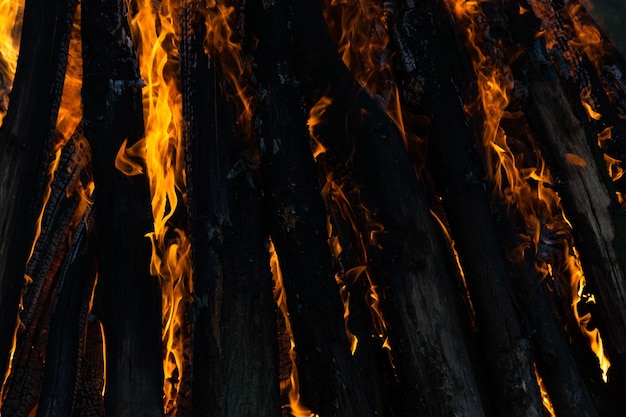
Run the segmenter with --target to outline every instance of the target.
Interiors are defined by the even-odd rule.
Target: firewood
[[[427,115],[431,122],[428,143],[428,167],[441,198],[465,275],[481,338],[481,344],[488,363],[490,376],[490,391],[499,414],[514,416],[541,416],[543,412],[540,393],[536,383],[529,337],[523,333],[515,306],[517,300],[507,274],[505,258],[499,241],[489,200],[488,187],[483,169],[476,150],[472,131],[466,118],[458,90],[454,84],[445,52],[455,49],[443,44],[435,21],[437,5],[426,0],[415,4],[396,1],[392,29],[396,46],[399,51],[399,73],[407,110],[415,114]],[[420,19],[410,17],[420,15]]]
[[[210,57],[204,51],[205,29],[206,10],[201,13],[193,5],[184,12],[181,66],[183,74],[183,112],[185,120],[188,202],[193,248],[194,303],[192,316],[194,320],[193,380],[191,390],[192,415],[257,416],[263,417],[278,416],[280,412],[278,378],[278,352],[275,308],[269,266],[268,237],[263,218],[258,153],[254,139],[237,120],[237,109],[231,98],[235,95],[231,85],[224,81],[226,68],[222,65],[232,58],[209,49]]]
[[[81,358],[80,371],[75,393],[72,417],[105,417],[104,400],[105,384],[104,343],[102,325],[100,321],[94,316],[90,314],[85,327],[84,342],[83,346],[84,352]]]
[[[59,274],[59,284],[51,316],[50,329],[46,346],[46,363],[37,413],[39,417],[71,416],[76,403],[75,398],[78,391],[82,388],[79,384],[79,375],[85,366],[83,366],[86,329],[95,280],[95,260],[90,251],[88,240],[93,223],[92,207],[87,207],[87,211],[73,236],[72,245]],[[93,397],[88,400],[96,404],[102,398],[101,391],[91,392]]]
[[[328,166],[338,173],[348,169],[358,185],[361,202],[374,218],[365,223],[365,213],[361,213],[359,226],[363,237],[368,242],[371,266],[378,285],[384,290],[382,304],[388,326],[394,363],[404,391],[403,399],[409,409],[429,415],[460,413],[466,415],[484,415],[471,369],[458,318],[450,255],[426,204],[426,198],[397,132],[391,122],[369,96],[355,81],[342,63],[328,35],[319,6],[315,2],[300,1],[292,3],[294,33],[296,49],[296,70],[308,105],[315,104],[324,94],[333,101],[326,111],[328,125],[318,132],[323,145],[327,148]],[[384,226],[378,233],[370,234],[375,223]]]
[[[278,1],[271,5],[256,1],[250,4],[253,31],[259,40],[255,61],[258,66],[257,76],[259,84],[261,110],[257,122],[264,188],[264,197],[271,236],[275,245],[283,275],[288,307],[295,339],[302,403],[321,416],[373,415],[372,407],[357,376],[349,350],[343,319],[343,310],[339,296],[328,244],[326,212],[323,203],[318,177],[310,147],[303,110],[301,105],[291,56],[294,50],[289,41],[286,2]]]
[[[20,327],[16,335],[16,344],[12,365],[13,369],[6,382],[2,412],[16,416],[27,415],[37,402],[36,398],[40,393],[46,358],[45,354],[51,322],[51,312],[56,301],[60,280],[59,272],[63,259],[67,256],[72,236],[87,204],[80,196],[71,191],[77,187],[82,187],[81,180],[89,182],[88,166],[90,157],[88,148],[80,137],[80,128],[75,135],[62,149],[59,161],[59,168],[51,185],[46,207],[41,220],[40,233],[25,271],[31,281],[22,298],[23,308],[19,315]],[[24,395],[25,392],[38,393],[34,395]]]
[[[588,127],[585,112],[573,84],[556,72],[541,44],[541,39],[534,39],[533,24],[518,24],[519,30],[512,32],[513,40],[522,44],[527,52],[512,65],[513,73],[519,81],[523,82],[529,93],[523,107],[530,125],[556,180],[555,186],[561,197],[567,215],[573,226],[572,231],[590,289],[597,295],[597,309],[598,325],[604,338],[606,351],[611,361],[614,386],[626,388],[626,325],[626,256],[624,250],[626,235],[626,218],[618,203],[597,144],[597,138]],[[518,15],[518,2],[509,2],[503,10],[512,19]],[[530,11],[520,19],[532,19]]]
[[[22,37],[23,45],[20,52],[10,105],[0,133],[0,237],[0,327],[0,357],[2,374],[6,368],[13,332],[15,328],[19,295],[24,283],[23,274],[35,232],[35,223],[42,206],[43,184],[47,184],[49,156],[64,77],[70,30],[76,1],[43,1],[31,0],[25,7]]]
[[[141,137],[143,128],[141,106],[140,85],[136,60],[123,12],[124,2],[114,0],[101,2],[87,0],[82,3],[82,26],[89,29],[82,32],[84,69],[83,91],[85,135],[92,148],[94,180],[97,196],[95,219],[96,253],[98,264],[98,280],[94,313],[102,322],[106,336],[107,384],[105,398],[107,415],[118,416],[159,415],[163,413],[162,395],[161,298],[157,279],[149,274],[151,246],[145,235],[152,230],[149,189],[145,177],[138,175],[130,178],[116,168],[116,156],[123,142],[127,139],[130,146]]]

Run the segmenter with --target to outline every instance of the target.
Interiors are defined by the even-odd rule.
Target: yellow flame
[[[524,219],[530,241],[522,236],[525,243],[518,249],[520,253],[527,248],[531,247],[538,251],[541,245],[554,245],[554,239],[562,242],[558,247],[564,260],[558,265],[550,265],[554,260],[543,259],[538,255],[536,268],[544,278],[551,277],[554,269],[563,270],[568,274],[571,286],[576,288],[576,295],[573,299],[572,308],[582,331],[590,341],[590,345],[605,371],[610,365],[604,354],[600,337],[596,330],[588,330],[586,321],[577,315],[577,306],[581,299],[578,293],[584,286],[584,277],[576,250],[566,237],[571,234],[571,226],[562,209],[559,197],[551,185],[553,181],[539,150],[532,144],[536,161],[530,161],[521,154],[518,158],[508,146],[506,134],[501,126],[502,120],[519,117],[507,111],[509,91],[513,89],[513,77],[508,67],[485,54],[480,48],[484,43],[479,23],[486,20],[476,0],[448,0],[450,4],[470,55],[476,75],[479,94],[477,102],[467,108],[470,113],[482,113],[483,121],[482,137],[489,177],[495,185],[495,194],[511,208],[518,210]],[[569,163],[582,167],[587,163],[577,155],[570,154],[565,157]],[[590,117],[596,116],[590,111]]]
[[[290,415],[294,417],[320,417],[313,413],[300,402],[299,383],[296,362],[295,340],[294,339],[287,304],[287,298],[283,283],[283,279],[276,252],[273,244],[270,239],[269,251],[270,261],[270,266],[274,282],[274,298],[285,323],[285,330],[289,337],[290,343],[289,355],[291,363],[291,373],[289,379],[280,382],[281,396],[286,396],[288,400],[288,404],[283,404],[282,408]]]
[[[129,14],[129,22],[139,58],[141,76],[146,85],[143,90],[143,105],[145,128],[145,139],[135,146],[124,156],[117,154],[116,163],[120,167],[120,161],[131,161],[135,158],[144,158],[150,189],[154,231],[148,234],[152,244],[150,273],[159,278],[162,295],[162,339],[164,351],[163,365],[164,371],[164,410],[167,416],[176,416],[179,384],[183,377],[184,343],[186,305],[191,302],[191,294],[193,290],[191,275],[190,242],[184,231],[171,225],[170,221],[178,206],[180,196],[184,196],[186,182],[183,157],[182,130],[182,97],[177,78],[179,67],[178,41],[180,37],[179,12],[183,2],[167,0],[156,3],[149,0],[136,0],[127,8],[137,12]],[[124,172],[136,174],[138,163],[133,161]]]
[[[542,400],[543,405],[545,410],[549,413],[551,417],[556,417],[556,415],[550,398],[544,384],[543,380],[540,375],[535,364],[534,369],[537,382],[540,389]]]
[[[387,336],[386,325],[382,311],[379,304],[381,298],[370,272],[370,268],[366,264],[368,257],[366,243],[379,247],[376,241],[377,234],[384,230],[384,226],[374,220],[368,208],[361,204],[359,208],[370,229],[367,242],[361,234],[357,221],[357,216],[349,199],[346,194],[355,195],[355,201],[360,201],[359,190],[333,178],[333,174],[329,172],[326,177],[326,181],[322,188],[322,194],[328,200],[332,201],[339,209],[343,218],[351,227],[357,242],[356,246],[359,252],[358,259],[364,264],[355,266],[345,272],[341,282],[348,288],[359,279],[366,279],[368,289],[366,295],[372,317],[374,330],[383,341],[383,348],[392,350]],[[310,137],[313,142],[313,153],[316,160],[325,152],[325,148],[321,141],[317,132],[317,128],[323,121],[323,116],[327,108],[333,103],[329,97],[322,97],[312,108],[310,112],[308,122]],[[354,349],[356,349],[356,339],[346,327],[347,335]],[[344,316],[347,322],[350,313],[344,297]]]
[[[1,124],[7,109],[10,91],[12,87],[17,64],[21,34],[24,0],[0,0],[0,124]]]

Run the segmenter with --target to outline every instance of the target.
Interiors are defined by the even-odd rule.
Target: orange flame
[[[530,239],[522,237],[526,242],[518,249],[522,251],[528,247],[535,248],[537,255],[537,269],[545,278],[551,276],[554,269],[565,271],[569,277],[570,285],[576,288],[576,294],[573,299],[572,309],[584,334],[590,339],[590,345],[606,373],[609,363],[604,355],[600,337],[596,330],[587,330],[587,322],[577,315],[577,305],[581,299],[579,294],[584,286],[584,277],[576,251],[567,237],[571,235],[571,225],[564,214],[559,197],[551,185],[553,181],[539,150],[533,142],[532,145],[536,161],[525,160],[523,156],[517,157],[508,146],[506,133],[501,126],[502,119],[517,118],[516,114],[507,111],[509,91],[513,88],[514,81],[510,69],[502,63],[484,54],[480,46],[484,44],[482,37],[483,29],[482,25],[486,20],[479,6],[479,1],[449,0],[455,17],[465,39],[466,46],[470,54],[477,79],[479,93],[477,101],[474,105],[468,107],[468,112],[481,112],[484,118],[482,133],[483,146],[485,150],[488,173],[495,186],[495,194],[504,201],[508,207],[518,210],[523,217],[526,224],[526,230]],[[559,249],[563,258],[562,264],[552,265],[553,259],[549,260],[540,253],[542,246],[554,246],[556,241],[562,241]],[[566,159],[573,164],[579,165],[587,163],[575,154],[569,154]]]
[[[169,224],[178,206],[180,195],[184,196],[186,183],[183,157],[182,130],[182,97],[177,79],[179,65],[177,41],[180,37],[180,27],[178,19],[181,2],[167,0],[157,3],[147,0],[138,0],[127,8],[137,12],[128,16],[134,42],[137,46],[141,75],[146,84],[143,93],[143,104],[145,127],[145,139],[131,148],[132,152],[118,155],[116,163],[120,167],[120,161],[141,157],[145,158],[146,172],[150,186],[154,231],[148,234],[152,244],[150,272],[160,280],[162,296],[162,339],[164,351],[163,365],[164,369],[164,411],[167,416],[176,415],[178,388],[183,375],[185,315],[185,306],[190,302],[193,289],[191,275],[190,242],[184,231]],[[132,173],[137,173],[138,164],[130,164]]]
[[[12,87],[17,64],[21,34],[24,0],[0,0],[0,101],[0,124],[1,124],[7,109],[10,91]]]
[[[288,403],[282,406],[283,410],[293,417],[320,417],[313,413],[300,402],[299,386],[299,382],[296,364],[296,360],[297,354],[295,350],[295,343],[287,306],[287,298],[283,283],[283,279],[276,252],[273,244],[270,239],[269,251],[270,261],[270,266],[274,282],[274,298],[285,323],[285,330],[289,337],[290,345],[289,353],[291,364],[291,373],[289,379],[282,381],[280,385],[281,396],[288,398]]]
[[[548,412],[551,417],[556,417],[555,411],[550,398],[544,384],[543,380],[540,375],[535,364],[534,369],[537,382],[540,389],[542,400],[543,405],[545,410]]]
[[[359,190],[334,179],[332,173],[328,171],[326,181],[322,188],[322,193],[325,199],[333,202],[339,209],[343,218],[351,227],[357,239],[357,245],[359,252],[358,259],[365,264],[354,266],[349,269],[339,281],[348,288],[359,279],[365,279],[368,285],[367,297],[373,322],[374,329],[383,341],[383,347],[390,351],[391,347],[387,336],[386,325],[379,303],[381,298],[376,285],[373,280],[369,267],[366,263],[368,258],[367,251],[367,243],[379,247],[376,241],[378,233],[384,230],[383,225],[374,220],[368,208],[361,204],[359,208],[370,230],[366,239],[361,233],[357,221],[357,216],[347,195],[355,195],[355,201],[360,201]],[[333,103],[329,97],[322,97],[311,109],[308,121],[310,136],[313,143],[313,153],[316,160],[326,151],[317,134],[316,127],[322,123],[325,110]],[[352,344],[353,354],[356,348],[356,339],[346,326],[347,335]],[[346,295],[344,301],[344,317],[347,323],[349,312]],[[337,252],[335,259],[338,259],[341,252]],[[334,237],[330,234],[331,242]]]

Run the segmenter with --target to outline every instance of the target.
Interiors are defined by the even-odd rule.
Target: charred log
[[[15,327],[19,294],[22,287],[25,267],[35,232],[35,223],[42,205],[43,184],[47,183],[49,158],[63,83],[71,25],[76,2],[70,1],[44,1],[30,0],[25,7],[22,38],[25,46],[20,51],[17,71],[9,108],[0,133],[0,226],[0,333],[0,356],[2,371],[6,369],[12,336]]]
[[[511,32],[514,42],[519,42],[528,51],[511,66],[517,79],[524,82],[529,93],[523,109],[555,178],[556,186],[573,227],[572,231],[590,287],[597,293],[599,326],[605,338],[606,350],[613,363],[612,370],[616,386],[625,387],[624,356],[626,345],[626,298],[626,261],[624,247],[626,236],[626,218],[616,199],[613,186],[608,176],[597,142],[586,121],[586,115],[574,86],[555,71],[542,47],[540,40],[534,39],[533,23],[521,22],[517,24],[513,23],[519,30]],[[519,8],[518,2],[506,2],[503,12],[511,16],[520,16],[512,10]],[[530,12],[524,15],[526,19],[531,19]]]
[[[414,5],[395,1],[395,21],[399,24],[392,27],[396,47],[399,51],[399,73],[407,109],[415,114],[425,114],[430,118],[431,126],[428,141],[428,167],[439,193],[464,270],[480,333],[482,350],[488,359],[491,393],[500,415],[541,416],[543,412],[539,390],[536,383],[529,337],[523,333],[515,307],[517,300],[507,274],[505,258],[499,241],[489,200],[485,176],[473,139],[473,133],[464,112],[459,92],[454,84],[445,52],[455,49],[439,42],[441,38],[435,24],[436,6],[433,2],[423,1]]]
[[[362,211],[360,215],[360,232],[368,244],[368,251],[379,288],[384,288],[383,309],[388,324],[393,356],[404,393],[403,399],[410,409],[429,415],[455,413],[483,415],[482,409],[458,321],[449,253],[429,212],[424,193],[393,124],[354,79],[342,63],[328,35],[319,6],[314,2],[301,1],[292,3],[294,33],[296,49],[301,52],[296,58],[296,68],[308,105],[315,104],[324,94],[334,101],[326,111],[328,127],[318,132],[323,145],[328,149],[326,165],[334,172],[350,171],[358,187],[359,201],[354,201],[356,207],[366,206],[372,218],[366,221],[368,215]],[[379,225],[385,228],[378,233],[371,228]],[[435,385],[446,388],[439,390],[430,390]]]
[[[87,322],[92,299],[95,276],[95,262],[88,242],[93,223],[92,211],[90,207],[74,233],[72,246],[61,267],[57,295],[52,309],[50,329],[46,349],[46,363],[40,398],[37,410],[37,417],[52,417],[71,416],[74,409],[76,394],[80,388],[78,382],[85,358],[84,351]],[[89,400],[97,404],[102,399],[100,390]]]
[[[182,61],[183,81],[183,108],[186,126],[187,192],[193,248],[193,270],[195,303],[192,316],[195,320],[193,357],[194,361],[191,397],[191,415],[258,416],[279,416],[278,353],[275,307],[272,297],[272,282],[269,269],[268,237],[261,207],[261,188],[258,155],[254,138],[243,124],[237,123],[237,110],[234,102],[225,98],[234,96],[233,86],[224,81],[224,62],[232,57],[215,53],[208,57],[203,48],[206,33],[202,14],[192,7],[185,11]]]
[[[324,416],[374,415],[372,406],[364,394],[364,388],[356,373],[348,348],[348,343],[343,323],[343,311],[334,274],[327,234],[327,220],[319,182],[312,155],[303,111],[298,94],[292,59],[293,50],[288,29],[285,2],[276,2],[270,6],[256,1],[251,4],[253,29],[259,40],[256,61],[258,65],[257,75],[259,83],[261,112],[257,123],[265,194],[264,198],[272,236],[283,273],[288,305],[295,339],[303,403],[315,413]]]
[[[94,313],[102,322],[106,336],[107,385],[105,399],[107,416],[157,416],[163,413],[162,396],[161,300],[157,279],[149,274],[151,244],[145,236],[152,228],[148,184],[144,176],[128,177],[116,168],[116,157],[124,141],[131,145],[141,138],[143,128],[139,79],[136,60],[125,19],[124,3],[120,1],[84,0],[82,6],[82,25],[90,30],[82,31],[84,69],[83,92],[85,135],[92,147],[94,179],[97,195],[95,219],[96,249],[98,276]]]

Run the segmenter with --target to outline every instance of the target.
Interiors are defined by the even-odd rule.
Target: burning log
[[[533,13],[527,2],[404,1],[361,3],[352,9],[373,21],[363,38],[392,36],[392,43],[373,46],[378,81],[359,72],[359,52],[349,44],[357,37],[335,22],[351,22],[337,3],[321,5],[315,0],[237,2],[84,0],[82,7],[84,117],[74,108],[76,128],[59,123],[58,168],[45,174],[62,81],[43,62],[63,74],[70,6],[27,1],[24,43],[13,97],[0,136],[0,198],[3,238],[0,248],[0,355],[9,353],[11,311],[19,306],[19,279],[24,271],[34,282],[24,294],[16,342],[0,401],[2,413],[13,416],[196,415],[212,414],[277,416],[297,416],[449,415],[578,416],[615,416],[623,377],[622,318],[608,314],[621,308],[623,214],[604,167],[596,137],[613,125],[613,138],[601,147],[615,157],[621,153],[620,81],[583,60],[577,77],[563,71],[565,48],[546,55]],[[584,325],[578,291],[583,272],[598,295],[592,321],[599,326],[611,361],[608,390],[585,338],[595,337]],[[42,227],[28,263],[28,243],[19,242],[13,218],[22,231]],[[38,39],[31,18],[43,10],[57,18],[42,25],[47,37]],[[608,115],[597,121],[580,96],[581,85],[591,86],[593,108]],[[30,168],[15,141],[38,157]],[[275,279],[277,305],[271,302],[270,266]],[[90,150],[97,201],[91,202]],[[35,219],[44,195],[48,195],[40,223]],[[25,114],[32,112],[38,125],[26,124]],[[41,79],[27,79],[29,71],[45,74]],[[43,57],[36,56],[34,48],[45,47]]]
[[[489,365],[490,389],[499,414],[527,416],[544,414],[540,394],[536,383],[529,338],[523,333],[515,306],[517,301],[507,274],[507,267],[489,202],[485,177],[473,139],[473,134],[463,109],[458,89],[454,84],[445,51],[455,50],[443,45],[435,22],[437,6],[430,2],[415,4],[396,2],[394,9],[396,26],[392,26],[401,68],[400,78],[407,110],[417,114],[426,114],[432,123],[428,145],[429,151],[428,167],[441,198],[465,275],[481,338],[481,346]],[[418,20],[412,16],[422,16]]]
[[[184,13],[181,61],[183,74],[183,113],[186,121],[187,201],[189,207],[193,256],[195,305],[192,309],[194,323],[193,378],[191,390],[191,407],[193,415],[275,416],[279,414],[276,313],[272,297],[272,281],[270,275],[267,232],[261,205],[261,190],[258,153],[251,131],[250,114],[239,123],[237,117],[238,102],[226,98],[235,96],[236,88],[225,75],[234,63],[243,58],[238,51],[222,51],[217,39],[208,34],[203,19],[208,14],[215,25],[210,29],[216,32],[233,31],[239,17],[235,10],[221,3],[207,10],[194,3]],[[212,41],[206,51],[202,44]],[[178,415],[184,415],[181,402]]]
[[[364,388],[355,371],[354,363],[350,356],[343,320],[343,310],[334,276],[330,250],[327,241],[327,219],[303,113],[298,95],[292,59],[293,46],[289,44],[286,3],[276,2],[270,7],[254,1],[250,7],[255,32],[259,40],[257,56],[261,111],[257,122],[265,193],[264,197],[272,239],[275,245],[284,279],[286,296],[296,344],[298,372],[300,376],[302,402],[315,413],[324,416],[373,415],[372,406],[364,394]]]
[[[559,76],[550,64],[547,55],[533,38],[536,26],[523,22],[513,23],[518,30],[512,32],[513,40],[523,45],[528,53],[511,66],[517,79],[524,82],[529,94],[523,106],[531,127],[556,179],[556,186],[573,227],[573,236],[581,255],[581,260],[589,283],[597,293],[599,326],[604,336],[607,351],[618,386],[624,387],[622,357],[626,348],[624,325],[626,321],[626,274],[623,245],[626,240],[625,215],[619,206],[595,137],[585,125],[585,112],[578,96],[573,94],[566,80]],[[520,16],[517,2],[505,3],[503,12],[511,16]],[[528,12],[521,19],[532,13]]]
[[[450,257],[426,204],[426,198],[396,130],[390,120],[358,84],[343,65],[327,34],[319,6],[313,2],[297,2],[293,4],[296,50],[301,51],[296,60],[296,70],[309,104],[316,103],[324,94],[332,100],[325,113],[327,125],[316,132],[320,141],[327,150],[324,164],[333,172],[343,172],[347,168],[357,186],[361,201],[353,201],[353,207],[365,206],[373,218],[361,211],[359,222],[360,232],[368,243],[368,252],[378,287],[386,289],[381,302],[389,328],[389,337],[397,371],[404,390],[403,400],[409,408],[433,415],[452,413],[483,415],[474,378],[470,371],[469,360],[461,335],[453,292],[453,277]],[[435,385],[446,388],[433,390],[432,378],[438,381]]]
[[[78,376],[88,371],[84,354],[87,332],[87,322],[92,300],[95,276],[95,267],[94,256],[90,253],[89,232],[93,225],[93,217],[90,207],[75,231],[72,247],[61,268],[57,294],[50,321],[50,330],[46,346],[46,362],[40,398],[37,410],[38,416],[70,416],[75,408],[76,398],[81,389]],[[85,399],[95,405],[102,404],[102,385],[97,383],[96,391]],[[85,410],[85,416],[99,417],[101,413]],[[98,333],[101,328],[96,324]]]
[[[0,134],[0,232],[2,237],[0,245],[0,355],[3,370],[7,369],[7,361],[15,327],[19,295],[23,285],[24,271],[35,232],[35,223],[42,205],[42,185],[47,183],[49,156],[64,76],[70,31],[75,3],[68,1],[32,1],[26,12],[22,36],[24,43],[19,55],[18,66],[21,70],[16,74],[10,108],[4,120]]]
[[[160,326],[161,302],[157,283],[150,273],[150,241],[144,236],[152,230],[148,185],[144,176],[129,176],[125,175],[143,169],[137,160],[122,159],[118,152],[125,147],[131,147],[143,134],[139,79],[135,54],[130,45],[129,30],[123,18],[125,14],[123,2],[115,0],[98,1],[84,0],[82,4],[82,25],[90,30],[82,30],[84,72],[83,91],[85,135],[92,148],[94,180],[97,196],[95,219],[96,253],[98,268],[98,281],[94,311],[102,323],[106,337],[106,387],[105,402],[107,415],[122,416],[140,415],[144,413],[159,415],[162,411],[162,384]]]

